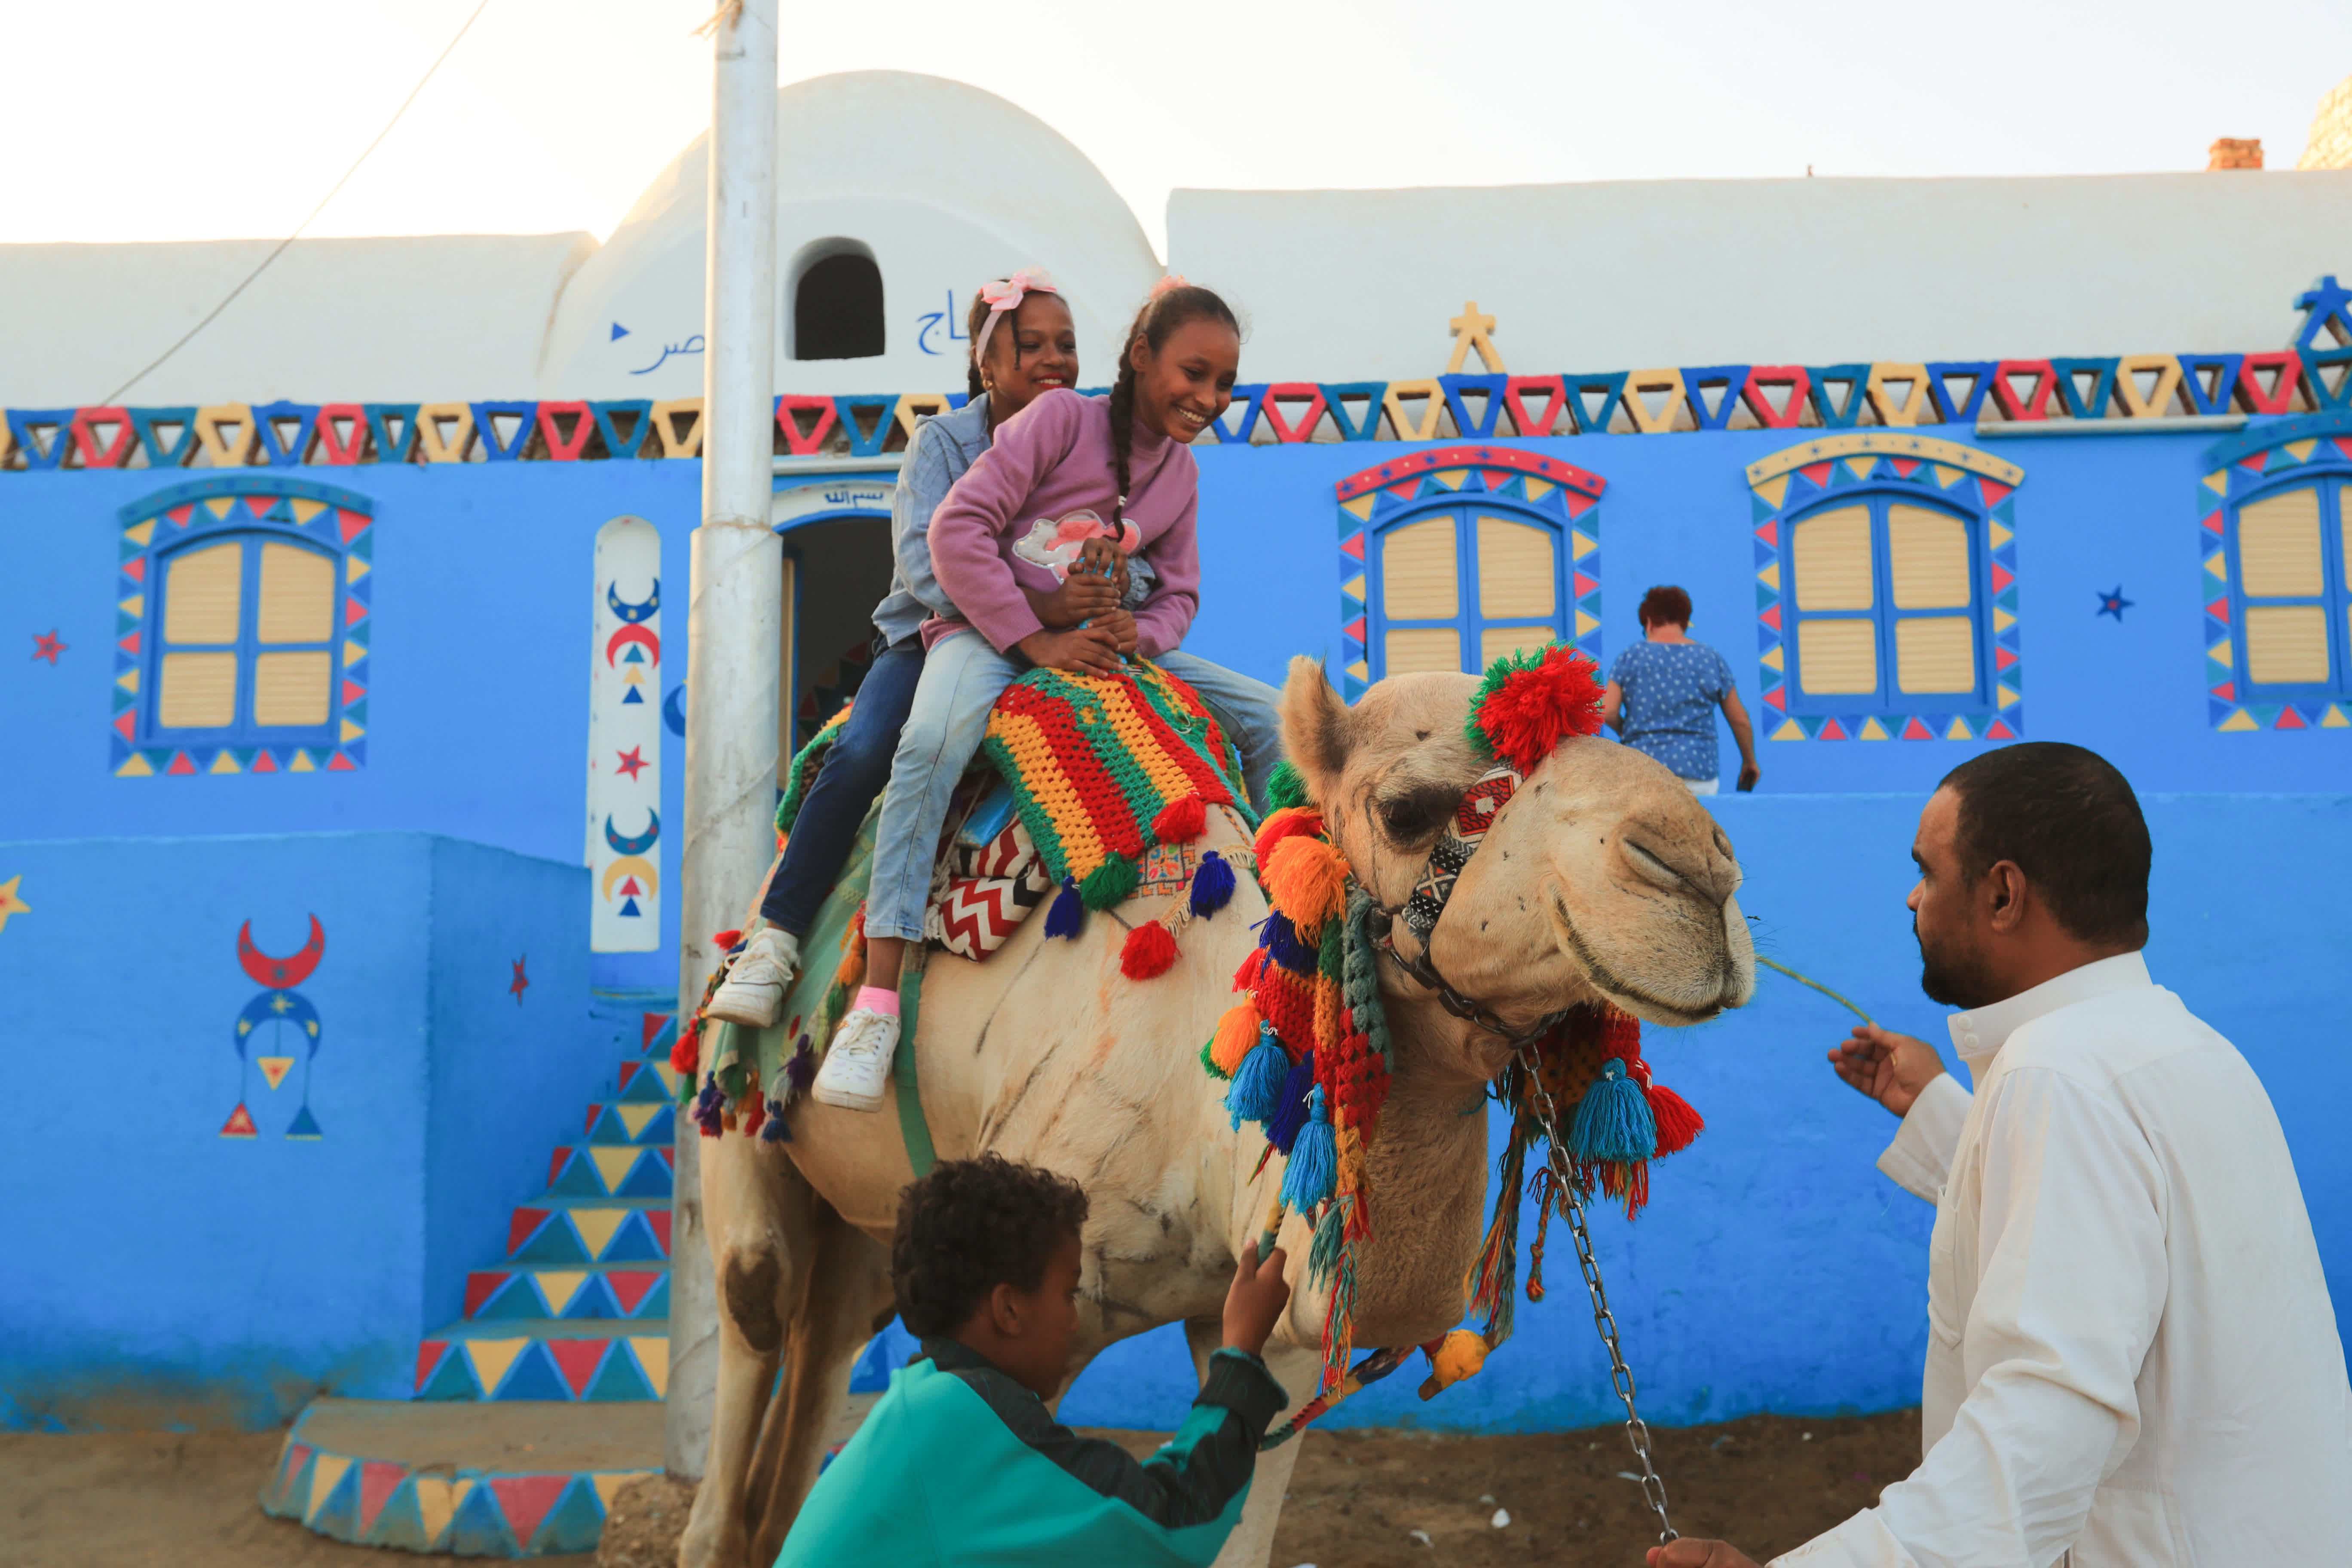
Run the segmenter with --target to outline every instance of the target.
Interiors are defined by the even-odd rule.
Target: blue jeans
[[[875,658],[856,694],[851,714],[825,755],[792,827],[782,862],[763,896],[761,913],[767,921],[798,937],[805,935],[838,878],[862,820],[890,778],[891,763],[926,661],[920,639],[912,637],[887,648]]]
[[[979,751],[994,701],[1028,667],[1026,660],[1000,654],[979,633],[963,630],[936,644],[929,653],[902,730],[879,824],[865,927],[867,936],[920,942],[937,849],[955,786]],[[1262,800],[1265,776],[1282,754],[1272,687],[1180,651],[1165,654],[1156,662],[1194,688],[1244,752],[1245,778],[1255,800]]]

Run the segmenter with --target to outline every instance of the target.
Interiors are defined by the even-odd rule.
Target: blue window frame
[[[1990,706],[1993,639],[1988,619],[1995,588],[1980,514],[1906,488],[1838,490],[1792,518],[1784,547],[1790,569],[1785,609],[1790,711],[1819,714]]]
[[[153,555],[149,591],[155,598],[141,682],[140,744],[161,746],[334,745],[341,729],[346,568],[344,552],[317,539],[281,529],[205,530]]]
[[[1568,616],[1578,597],[1570,593],[1570,551],[1559,519],[1509,498],[1487,493],[1450,504],[1404,511],[1374,526],[1371,540],[1368,659],[1371,678],[1423,670],[1479,671],[1502,654],[1568,639]]]
[[[2245,701],[2340,697],[2352,688],[2352,480],[2339,469],[2263,486],[2233,501],[2228,511],[2227,542],[2234,661]]]

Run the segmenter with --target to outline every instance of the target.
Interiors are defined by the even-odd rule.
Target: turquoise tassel
[[[1236,1131],[1243,1121],[1270,1122],[1280,1110],[1282,1088],[1291,1066],[1270,1025],[1261,1023],[1258,1043],[1247,1053],[1234,1079],[1225,1103]]]
[[[1622,1060],[1612,1057],[1604,1064],[1601,1078],[1589,1089],[1576,1109],[1570,1142],[1570,1153],[1586,1162],[1631,1163],[1650,1159],[1656,1152],[1657,1131],[1654,1118],[1640,1086],[1629,1077]]]
[[[1345,1258],[1345,1232],[1349,1205],[1344,1202],[1333,1204],[1315,1230],[1310,1248],[1307,1278],[1311,1287],[1330,1279],[1338,1272]]]
[[[1294,1212],[1307,1213],[1331,1196],[1336,1184],[1336,1136],[1327,1116],[1323,1089],[1318,1084],[1310,1096],[1309,1118],[1289,1153],[1281,1191],[1282,1199]]]

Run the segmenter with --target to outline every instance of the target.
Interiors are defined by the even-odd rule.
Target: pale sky
[[[1982,0],[1931,7],[1895,0],[1679,0],[1675,2],[1293,0],[1195,6],[1033,0],[1022,5],[782,3],[782,79],[880,67],[955,77],[1002,95],[1049,122],[1094,158],[1160,246],[1171,186],[1281,188],[1769,176],[2024,174],[2200,170],[2216,136],[2261,137],[2273,169],[2293,168],[2322,93],[2352,72],[2352,5],[2344,0]],[[327,192],[456,32],[476,0],[112,0],[105,5],[0,0],[0,145],[7,149],[0,242],[280,237]],[[320,236],[611,230],[648,180],[708,121],[710,44],[692,33],[715,0],[495,0],[388,139],[309,232]]]

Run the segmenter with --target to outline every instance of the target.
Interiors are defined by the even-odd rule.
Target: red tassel
[[[1308,807],[1284,807],[1276,811],[1266,817],[1255,840],[1254,848],[1261,865],[1269,857],[1275,845],[1294,835],[1318,837],[1323,833],[1325,825],[1321,814]]]
[[[1256,985],[1265,962],[1265,952],[1263,948],[1255,948],[1245,957],[1235,972],[1233,987],[1236,991],[1253,991]]]
[[[1159,813],[1152,826],[1153,834],[1158,842],[1164,845],[1189,843],[1202,836],[1206,825],[1206,805],[1199,793],[1191,793],[1171,801]]]
[[[1671,1154],[1687,1147],[1705,1128],[1701,1115],[1679,1095],[1664,1086],[1650,1085],[1646,1092],[1657,1131],[1657,1154],[1661,1156]]]
[[[767,1118],[764,1108],[764,1102],[755,1085],[746,1097],[741,1126],[742,1134],[747,1137],[756,1137]]]
[[[1174,938],[1162,924],[1153,920],[1139,926],[1129,932],[1122,950],[1120,963],[1123,975],[1131,980],[1146,980],[1163,974],[1178,958],[1179,952]]]
[[[743,933],[740,930],[728,930],[714,934],[712,942],[720,952],[731,952],[740,941]]]
[[[696,1027],[690,1024],[679,1031],[670,1054],[670,1063],[675,1070],[690,1077],[697,1072],[698,1062],[698,1049]]]

